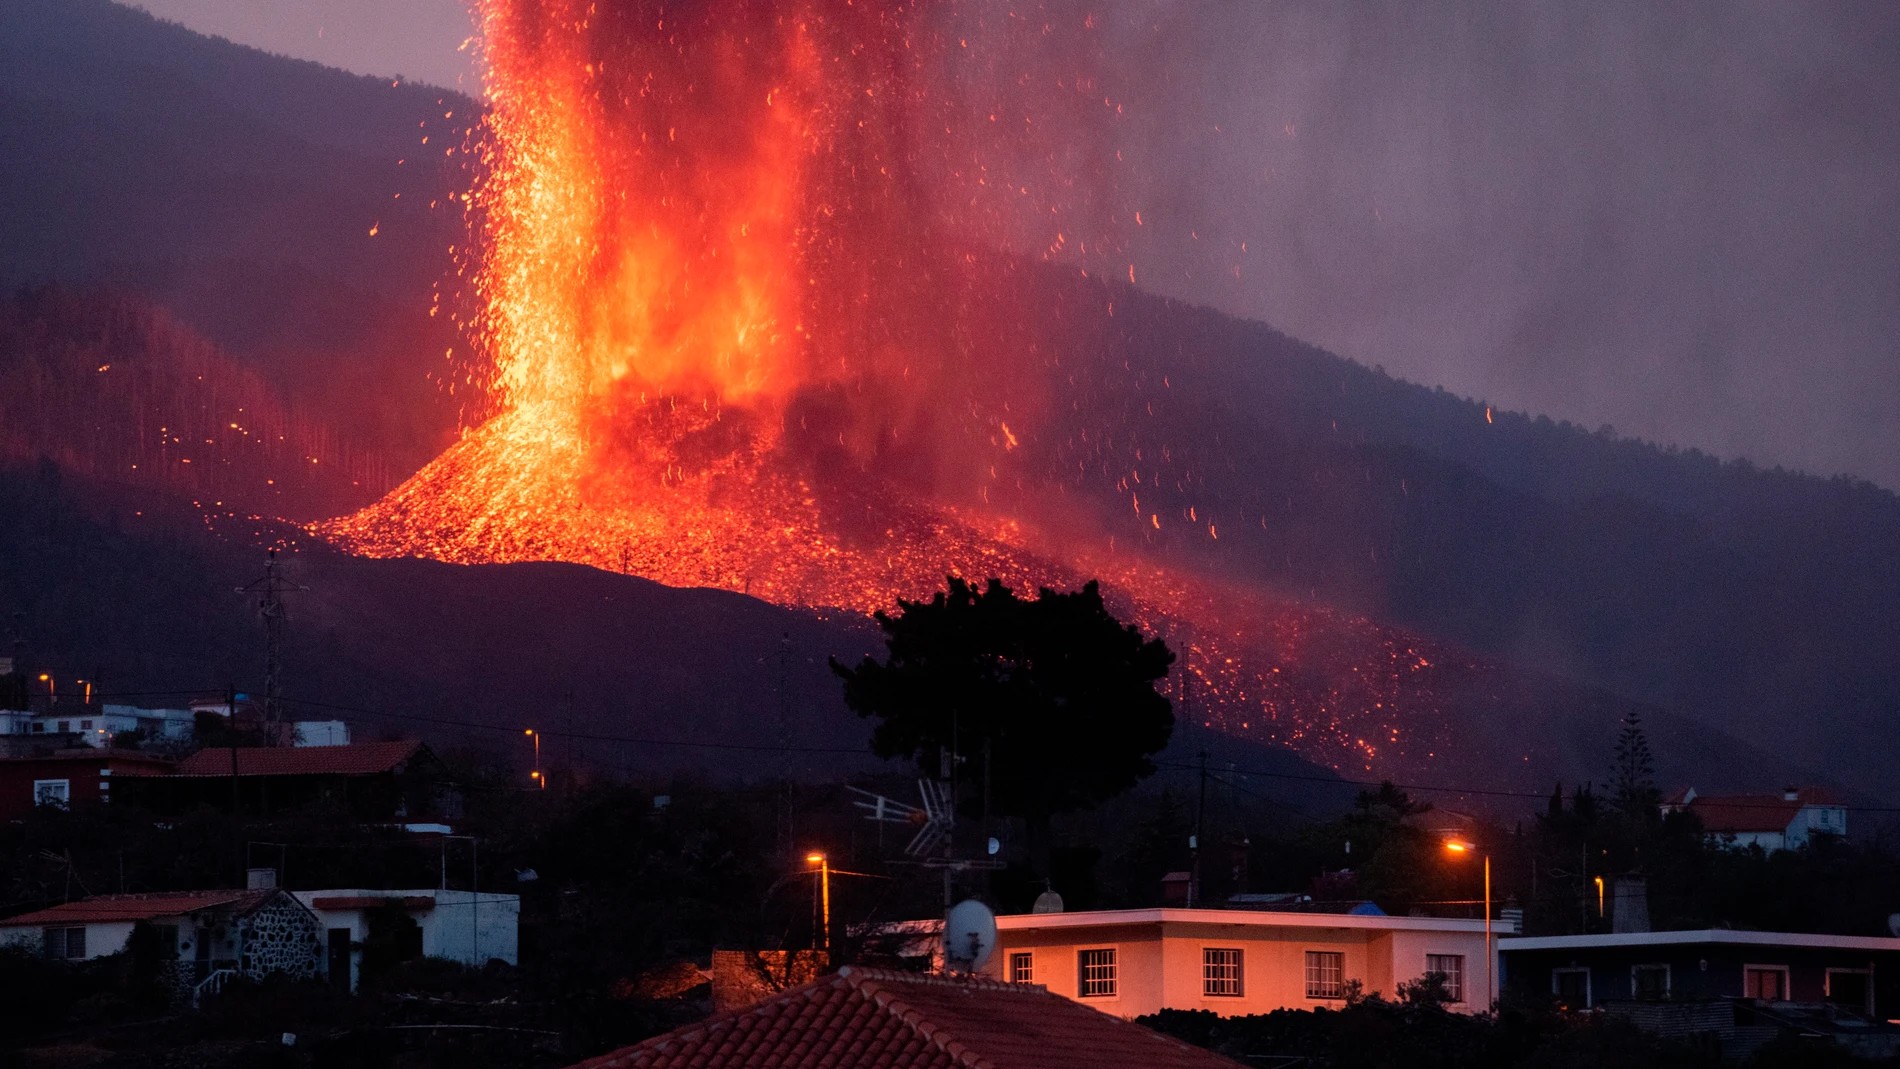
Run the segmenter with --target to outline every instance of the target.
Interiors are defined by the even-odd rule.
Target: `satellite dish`
[[[944,958],[947,970],[968,973],[979,971],[989,959],[995,947],[997,936],[995,916],[989,907],[976,900],[965,900],[952,907],[946,918],[944,933]]]
[[[1896,937],[1900,937],[1900,912],[1889,916],[1887,922],[1890,933]]]
[[[1065,908],[1064,899],[1051,889],[1040,894],[1033,904],[1032,913],[1041,914],[1062,913]]]

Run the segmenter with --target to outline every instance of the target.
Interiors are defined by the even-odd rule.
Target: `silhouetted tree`
[[[881,757],[914,759],[922,773],[976,783],[995,814],[1023,818],[1035,843],[1045,842],[1048,823],[1055,814],[1093,806],[1127,790],[1155,770],[1149,757],[1165,746],[1174,727],[1171,704],[1153,685],[1166,676],[1175,656],[1160,639],[1148,639],[1110,614],[1094,581],[1072,594],[1043,589],[1033,601],[1019,598],[997,579],[980,590],[955,577],[929,601],[900,601],[898,613],[876,615],[889,649],[885,662],[867,656],[855,669],[832,660],[832,668],[844,681],[846,703],[859,715],[878,720],[871,746]]]

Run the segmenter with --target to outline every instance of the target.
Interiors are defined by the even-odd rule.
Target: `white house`
[[[444,958],[477,968],[496,958],[510,965],[518,963],[519,896],[515,895],[439,889],[403,890],[334,889],[292,892],[313,913],[324,930],[326,969],[333,982],[340,986],[346,961],[351,991],[359,984],[363,945],[369,935],[369,912],[398,904],[416,925],[417,940],[410,948],[409,956]]]
[[[136,924],[145,923],[155,931],[161,953],[170,952],[176,963],[176,977],[183,989],[220,986],[224,976],[241,975],[256,978],[272,972],[309,976],[321,971],[319,925],[310,911],[289,894],[274,888],[107,895],[88,898],[0,920],[0,944],[23,946],[57,959],[88,960],[125,951]]]
[[[1815,833],[1846,836],[1846,806],[1822,789],[1788,787],[1779,793],[1742,795],[1706,796],[1698,794],[1691,786],[1671,798],[1662,806],[1664,812],[1688,811],[1698,817],[1707,836],[1723,844],[1744,848],[1755,845],[1768,852],[1786,849],[1798,849],[1808,844]]]
[[[1305,912],[1162,908],[1152,909],[1011,915],[997,918],[998,940],[985,972],[996,979],[1035,984],[1119,1016],[1134,1017],[1169,1009],[1206,1009],[1227,1017],[1342,1004],[1354,989],[1393,998],[1399,986],[1435,973],[1443,977],[1458,1012],[1487,1012],[1492,1000],[1492,955],[1486,945],[1485,920]],[[1512,923],[1498,925],[1497,934],[1516,930]]]

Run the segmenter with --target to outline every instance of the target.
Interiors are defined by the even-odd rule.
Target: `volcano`
[[[619,704],[610,695],[650,693],[653,674],[727,675],[774,649],[790,618],[821,622],[808,655],[861,653],[864,614],[937,588],[950,572],[1030,589],[1104,579],[1118,609],[1184,652],[1172,692],[1185,719],[1360,773],[1521,789],[1601,774],[1620,715],[1643,709],[1665,776],[1756,788],[1744,770],[1886,790],[1892,755],[1881,726],[1900,700],[1900,660],[1882,637],[1900,596],[1900,503],[1878,487],[1755,469],[1535,418],[1402,382],[1251,323],[1150,294],[1129,237],[1157,229],[1128,180],[1140,148],[1096,59],[1086,12],[848,4],[649,7],[517,2],[483,5],[487,106],[239,52],[104,3],[9,13],[5,174],[86,174],[102,186],[84,221],[62,222],[29,180],[0,184],[0,227],[68,252],[70,282],[239,277],[257,297],[206,302],[174,287],[148,289],[171,313],[95,316],[89,300],[10,302],[0,335],[10,360],[0,387],[6,459],[186,494],[202,514],[163,537],[246,541],[278,529],[249,515],[292,516],[357,559],[305,549],[288,566],[313,572],[291,628],[339,655],[301,667],[292,695],[372,709],[418,703],[510,724],[519,715],[476,670],[518,674],[573,659],[537,626],[500,631],[475,615],[447,622],[426,609],[480,587],[518,595],[567,560],[599,569],[534,610],[586,636],[605,597],[633,619],[755,597],[774,604],[744,641],[703,626],[659,655],[692,663],[598,666],[591,724],[604,733],[670,736],[718,723],[723,699]],[[145,145],[200,144],[207,93],[225,84],[277,139],[217,182],[217,226],[151,245],[147,274],[123,271],[127,236],[195,211],[188,188],[109,196],[112,176],[170,171]],[[4,590],[35,619],[63,620],[55,656],[136,687],[244,683],[242,664],[178,643],[163,671],[92,649],[110,597],[38,594],[113,559],[104,548],[83,564],[38,565]],[[135,143],[45,135],[56,99],[143,117]],[[454,193],[399,177],[439,149],[478,163]],[[294,131],[332,136],[373,111],[378,128],[343,168]],[[433,200],[468,208],[457,278],[431,292],[448,235]],[[284,185],[348,192],[275,228]],[[1780,739],[1796,715],[1830,726],[1789,740],[1779,764],[1725,735]],[[253,570],[221,550],[215,571],[170,581],[225,592]],[[330,337],[311,353],[286,343],[319,319],[385,338]],[[128,495],[99,516],[146,531],[159,512]],[[186,632],[165,622],[173,598],[153,599],[141,649]],[[207,169],[254,141],[233,135],[190,155]],[[819,673],[807,683],[814,718],[842,716]],[[373,304],[403,313],[401,333],[356,314]],[[1196,239],[1241,267],[1239,249],[1206,231]],[[300,85],[289,111],[256,86]],[[242,604],[217,633],[241,645]],[[206,272],[204,248],[242,259]],[[385,495],[384,472],[417,472]],[[755,652],[714,659],[722,640]],[[225,250],[212,230],[249,236]]]

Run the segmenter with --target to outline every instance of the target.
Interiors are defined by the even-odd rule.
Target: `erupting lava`
[[[1298,669],[1310,624],[1339,618],[1184,579],[1123,551],[1071,492],[1085,477],[1159,529],[1141,498],[1165,495],[1140,479],[1155,466],[1119,427],[1072,435],[1040,427],[1081,410],[1077,368],[1101,356],[1047,321],[1078,312],[1039,306],[1009,266],[1041,260],[1098,265],[1116,252],[1117,209],[1113,133],[1121,108],[1088,72],[1093,18],[866,2],[595,3],[591,0],[481,0],[489,112],[475,145],[485,166],[470,199],[475,333],[488,362],[469,379],[488,406],[460,442],[374,506],[317,529],[353,552],[473,563],[563,559],[684,585],[740,590],[781,604],[867,612],[940,587],[944,574],[1002,578],[1014,587],[1071,586],[1099,574],[1140,621],[1186,647],[1198,719],[1343,764],[1426,757],[1442,745],[1415,682],[1431,665],[1400,633],[1361,625],[1358,646],[1328,656],[1350,680]],[[1070,65],[1058,75],[1028,63],[1058,37]],[[1214,521],[1183,508],[1198,538],[1218,538]],[[1096,332],[1113,313],[1112,292],[1091,312]]]
[[[928,589],[950,571],[1029,584],[1058,578],[1051,567],[1021,562],[1014,522],[970,508],[1014,440],[1003,413],[1029,414],[1037,399],[1026,384],[976,368],[958,346],[959,321],[985,314],[969,299],[974,260],[949,243],[950,221],[964,244],[1013,207],[988,208],[986,190],[1037,157],[1024,135],[993,133],[995,101],[933,88],[984,75],[944,62],[988,30],[980,19],[954,32],[903,4],[596,4],[579,0],[491,0],[481,5],[490,108],[471,216],[478,233],[475,327],[490,361],[474,383],[490,400],[488,420],[381,503],[323,530],[360,553],[480,561],[561,559],[642,574],[668,583],[741,589],[781,603],[869,610]]]

